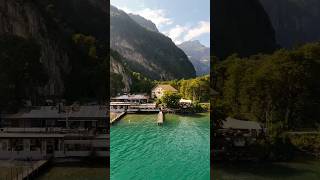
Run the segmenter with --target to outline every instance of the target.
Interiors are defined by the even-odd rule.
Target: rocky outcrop
[[[82,95],[74,91],[81,91],[80,79],[91,71],[87,68],[93,68],[99,64],[92,62],[85,49],[73,41],[74,34],[81,34],[92,37],[95,41],[96,51],[96,55],[99,61],[106,58],[106,42],[108,38],[106,18],[107,18],[107,0],[53,0],[34,0],[30,1],[20,0],[0,0],[0,34],[11,34],[26,38],[31,38],[39,44],[41,48],[41,56],[40,61],[47,71],[49,78],[48,83],[43,87],[39,88],[40,94],[45,97],[49,96],[62,97],[66,95],[65,93]],[[86,82],[82,79],[82,85],[89,88],[90,80]],[[89,95],[94,93],[85,93]],[[87,90],[88,92],[95,90]]]
[[[222,59],[234,53],[236,53],[242,56],[248,56],[259,53],[269,53],[274,51],[278,47],[276,42],[274,30],[268,16],[264,10],[264,9],[258,0],[247,0],[243,1],[237,0],[215,0],[212,7],[213,19],[212,18],[213,26],[212,31],[213,49],[214,55]]]
[[[262,4],[269,16],[276,33],[276,37],[277,41],[281,46],[286,47],[291,47],[303,44],[309,42],[314,42],[320,40],[320,0],[259,0]]]
[[[110,54],[110,73],[114,73],[120,75],[122,78],[122,82],[124,86],[124,88],[120,90],[124,92],[130,92],[130,87],[132,83],[131,77],[130,76],[130,72],[128,70],[124,65],[120,59],[117,58],[121,56],[118,56],[114,55],[115,52]],[[112,83],[111,86],[113,86]]]
[[[192,63],[195,68],[197,75],[198,76],[205,75],[210,73],[210,48],[207,47],[201,44],[198,40],[193,40],[195,41],[187,41],[177,46],[180,48],[186,53],[189,59]]]
[[[138,15],[133,14],[129,14],[130,17],[136,22],[143,27],[151,31],[158,32],[159,32],[156,26],[153,22],[142,17]]]
[[[64,84],[63,79],[64,75],[70,71],[69,58],[68,53],[64,49],[63,45],[59,41],[59,37],[50,29],[48,25],[48,21],[44,18],[45,16],[36,4],[30,1],[10,0],[0,0],[0,34],[11,34],[26,38],[31,38],[35,40],[41,47],[41,56],[40,60],[47,70],[49,77],[49,81],[45,87],[40,90],[43,95],[61,95],[64,91]]]

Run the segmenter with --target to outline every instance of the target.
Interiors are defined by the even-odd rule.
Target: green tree
[[[219,103],[223,108],[223,112],[229,116],[261,122],[268,128],[270,134],[277,136],[285,131],[311,127],[315,127],[315,124],[319,122],[319,114],[320,104],[319,100],[320,86],[317,77],[320,77],[320,63],[319,59],[320,43],[314,43],[308,44],[293,50],[279,50],[270,55],[257,55],[246,58],[240,58],[235,55],[231,56],[225,60],[213,65],[215,66],[214,71],[216,89],[220,92]]]
[[[162,97],[161,96],[161,101],[166,107],[171,108],[178,108],[179,106],[179,100],[181,99],[181,95],[180,94],[169,91],[167,91],[167,93],[166,91]]]
[[[5,35],[0,37],[0,106],[6,106],[13,102],[19,102],[23,99],[27,99],[34,100],[39,96],[38,88],[43,86],[48,80],[48,76],[43,66],[40,62],[40,46],[31,39],[26,39],[19,37],[11,35]]]

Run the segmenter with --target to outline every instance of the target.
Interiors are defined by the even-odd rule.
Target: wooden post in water
[[[158,114],[157,119],[157,123],[158,125],[162,125],[164,120],[164,115],[162,111],[161,110]]]

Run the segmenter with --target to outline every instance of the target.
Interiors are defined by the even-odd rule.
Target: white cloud
[[[210,33],[210,22],[206,21],[200,21],[196,27],[189,29],[185,37],[184,38],[185,41],[191,40],[204,34]]]
[[[184,26],[176,25],[176,26],[168,31],[164,32],[164,34],[171,38],[176,44],[182,43],[182,39],[181,38],[183,35],[188,29],[188,28]]]
[[[176,44],[179,44],[185,41],[193,40],[194,39],[200,36],[205,34],[210,33],[210,22],[206,21],[200,21],[197,25],[192,27],[188,26],[184,26],[178,25],[163,33],[172,39]]]
[[[169,25],[170,25],[174,22],[173,21],[171,18],[167,17],[166,11],[163,9],[156,9],[144,8],[140,10],[136,11],[133,10],[129,8],[124,6],[125,7],[117,7],[120,9],[126,12],[127,13],[137,14],[147,19],[152,21],[158,28],[162,26]]]
[[[162,32],[164,34],[171,38],[176,44],[179,44],[185,41],[193,40],[205,34],[211,33],[210,32],[210,21],[200,21],[195,25],[192,26],[191,24],[183,25],[176,24],[173,20],[173,19],[167,16],[167,12],[163,9],[154,9],[141,7],[140,10],[134,10],[125,6],[116,6],[120,9],[126,12],[127,13],[137,14],[147,19],[152,21],[160,30],[163,29],[168,29],[168,27],[172,27],[170,29]]]
[[[157,27],[159,27],[165,25],[169,25],[173,23],[173,20],[167,17],[166,15],[166,11],[162,9],[154,9],[146,8],[142,10],[137,12],[136,13],[145,18],[150,20],[154,23],[155,23]]]

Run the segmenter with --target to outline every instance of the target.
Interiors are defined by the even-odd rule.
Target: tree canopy
[[[319,121],[320,100],[319,102],[320,84],[318,78],[320,75],[320,43],[308,44],[293,50],[279,50],[270,55],[257,55],[246,58],[240,58],[236,55],[232,55],[225,60],[217,63],[213,65],[213,67],[215,89],[222,94],[216,102],[216,107],[222,107],[224,113],[229,116],[261,122],[273,133],[278,133],[286,130],[290,130],[302,128],[313,128]]]
[[[181,95],[177,93],[169,91],[165,91],[167,92],[164,92],[164,94],[161,98],[162,105],[163,103],[166,107],[171,108],[178,108],[179,106],[179,100],[181,99]]]
[[[26,39],[19,37],[11,35],[4,35],[0,37],[0,106],[7,106],[9,103],[22,101],[20,100],[25,99],[31,99],[38,95],[37,88],[44,85],[48,81],[48,76],[43,66],[40,61],[40,46],[31,39]]]

